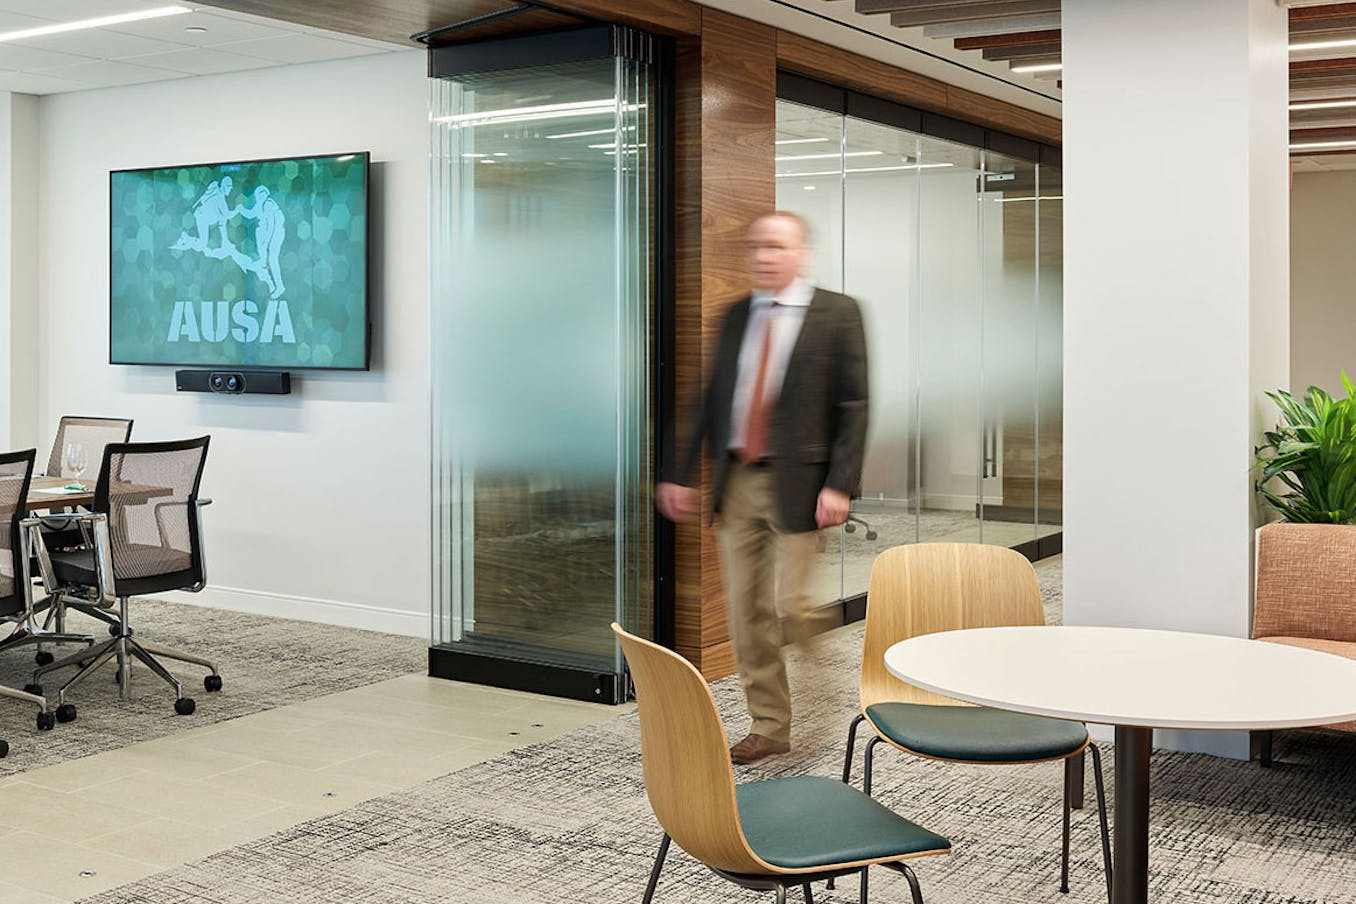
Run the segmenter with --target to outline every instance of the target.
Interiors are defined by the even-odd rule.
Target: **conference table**
[[[31,479],[25,507],[29,512],[49,509],[80,506],[88,507],[92,504],[94,495],[94,481],[78,481],[72,478],[35,476]],[[84,487],[84,491],[71,491],[66,488],[80,485]]]
[[[1156,630],[1101,627],[1045,626],[966,629],[919,635],[891,646],[884,655],[888,671],[910,684],[958,700],[1016,712],[1115,726],[1115,802],[1112,904],[1145,904],[1148,900],[1149,830],[1149,762],[1154,729],[1265,730],[1315,726],[1356,719],[1356,661],[1310,650],[1239,638]]]

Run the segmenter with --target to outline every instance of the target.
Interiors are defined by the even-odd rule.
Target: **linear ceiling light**
[[[823,171],[799,173],[778,173],[775,178],[795,178],[833,176],[856,173],[867,173],[893,171],[916,170],[947,167],[954,166],[950,163],[935,163],[931,164],[915,164],[892,166],[853,168],[842,170]]]
[[[613,97],[595,100],[502,109],[435,117],[430,121],[437,123],[447,123],[454,127],[489,125],[606,114],[616,111],[619,106]],[[646,106],[641,104],[622,104],[620,108],[628,113]]]
[[[1356,47],[1356,39],[1342,39],[1340,40],[1319,41],[1290,44],[1288,49],[1292,52],[1299,51],[1322,50]]]
[[[1295,102],[1289,105],[1289,111],[1301,111],[1335,109],[1343,109],[1356,107],[1356,100],[1333,100],[1329,101]]]
[[[0,42],[12,41],[74,31],[98,28],[182,14],[192,12],[191,8],[180,5],[170,5],[152,9],[42,26],[0,33]]]
[[[1000,203],[1006,203],[1032,201],[1063,200],[1063,195],[1056,196],[1045,196],[1033,197],[1029,196],[1006,198],[993,199]]]
[[[870,151],[863,151],[840,153],[813,154],[786,156],[778,156],[774,158],[776,162],[799,160],[824,159],[837,159],[841,157],[879,156],[885,153],[879,150],[872,150]]]
[[[1011,68],[1012,73],[1036,73],[1062,71],[1062,63],[1052,63],[1048,64],[1040,64],[1017,66]]]
[[[810,143],[820,143],[829,141],[829,138],[820,137],[815,138],[779,139],[775,141],[775,145],[786,145]]]
[[[606,128],[604,129],[598,129],[563,133],[545,136],[545,138],[553,140],[582,137],[590,137],[600,135],[610,135],[615,133],[616,129],[612,128]],[[628,125],[623,127],[624,130],[632,131],[636,129],[636,125]]]
[[[1356,148],[1356,140],[1341,140],[1337,141],[1297,143],[1288,145],[1290,150],[1314,150],[1344,148]]]

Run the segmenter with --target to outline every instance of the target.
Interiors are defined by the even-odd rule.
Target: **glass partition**
[[[622,673],[620,655],[609,626],[613,620],[644,636],[653,636],[651,365],[655,225],[652,73],[644,62],[617,57],[431,79],[433,178],[432,394],[434,437],[434,651],[504,662],[504,684],[531,670],[520,663],[571,670],[590,680]]]
[[[1062,265],[1059,169],[914,131],[782,100],[777,109],[777,204],[807,217],[815,239],[814,277],[820,286],[849,293],[861,303],[869,345],[872,408],[861,498],[853,503],[853,519],[842,529],[824,532],[818,594],[825,604],[865,592],[875,554],[893,545],[921,541],[988,542],[1036,553],[1040,537],[1059,532]]]

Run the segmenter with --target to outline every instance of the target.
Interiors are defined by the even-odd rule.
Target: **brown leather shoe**
[[[751,733],[730,748],[731,761],[736,764],[749,764],[772,755],[786,753],[791,749],[789,743],[775,741],[769,738]]]

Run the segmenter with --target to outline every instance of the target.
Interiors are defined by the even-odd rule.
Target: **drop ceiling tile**
[[[276,65],[276,62],[255,57],[203,48],[193,48],[183,50],[133,57],[122,61],[134,64],[171,70],[187,74],[203,75],[260,68]]]
[[[6,9],[0,9],[0,33],[51,25],[53,23],[49,20],[12,13]]]
[[[92,29],[28,39],[16,42],[16,46],[22,46],[80,55],[94,59],[114,59],[180,49],[187,46],[186,42],[175,43],[111,31],[107,29]]]
[[[346,42],[314,34],[294,34],[278,37],[246,41],[216,46],[214,49],[256,57],[280,63],[303,63],[359,56],[386,51],[391,47],[377,47]]]
[[[175,0],[102,0],[3,0],[4,10],[56,21],[66,22],[139,11],[172,4]]]
[[[40,72],[62,68],[74,64],[89,61],[89,57],[33,48],[14,43],[0,43],[0,69],[30,72]]]
[[[111,26],[112,31],[182,44],[204,46],[278,36],[299,31],[298,27],[285,23],[265,24],[195,11],[191,13]],[[206,28],[205,32],[189,32],[187,28]]]
[[[80,64],[52,73],[60,77],[107,86],[124,85],[184,77],[182,72],[154,68],[115,61],[98,60]]]
[[[87,89],[98,86],[69,79],[46,75],[14,72],[0,72],[0,90],[31,94],[49,94]]]

